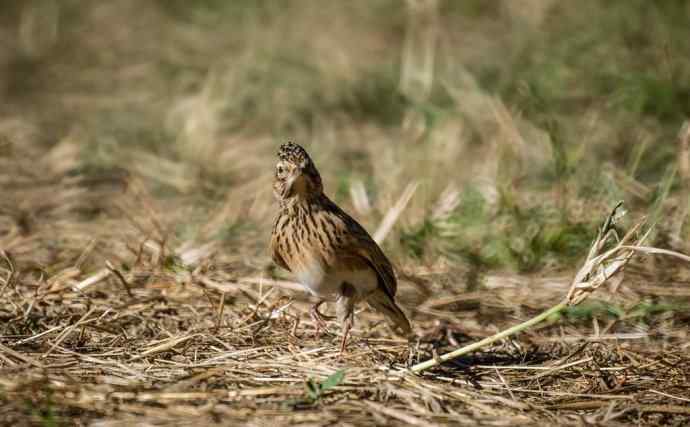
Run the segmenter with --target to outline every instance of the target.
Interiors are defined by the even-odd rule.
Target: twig
[[[80,291],[86,288],[96,284],[107,278],[111,273],[111,269],[105,268],[90,276],[73,286],[73,290]]]
[[[533,370],[548,371],[541,374],[549,374],[554,371],[563,369],[567,368],[591,361],[592,359],[591,357],[587,357],[587,358],[561,365],[555,366],[534,366],[512,365],[503,366],[489,365],[477,365],[476,368],[489,369],[514,370]]]
[[[551,316],[558,313],[568,305],[564,302],[554,306],[535,317],[492,336],[471,344],[467,345],[449,353],[439,356],[438,359],[431,359],[413,366],[410,370],[415,373],[418,373],[438,365],[443,362],[454,359],[505,338],[520,332],[528,328],[541,322]]]
[[[640,412],[665,413],[668,414],[677,414],[690,415],[690,408],[678,405],[659,405],[643,404],[629,407]],[[576,410],[597,409],[609,405],[611,402],[603,401],[582,401],[578,402],[573,402],[550,405],[549,408],[571,410]]]
[[[675,399],[686,402],[690,402],[690,399],[672,395],[652,389],[650,389],[649,392],[653,393],[666,397],[670,398]]]
[[[298,283],[294,282],[281,280],[277,280],[261,277],[243,277],[237,280],[237,282],[241,283],[256,284],[261,286],[266,285],[279,287],[295,291],[304,291],[304,286]]]
[[[0,297],[4,292],[5,288],[10,286],[14,280],[16,273],[16,269],[13,261],[10,254],[4,250],[0,250],[0,255],[7,264],[9,269],[9,274],[5,281],[5,282],[0,290]]]
[[[43,336],[56,331],[64,328],[68,326],[56,326],[47,330],[34,335],[33,336],[22,339],[16,342],[15,345],[21,345],[39,338]]]
[[[220,330],[220,329],[222,322],[222,316],[224,308],[225,297],[226,293],[225,292],[221,292],[219,303],[219,306],[217,312],[217,316],[216,331]]]
[[[1,351],[22,361],[29,364],[39,368],[43,368],[43,365],[36,361],[32,358],[21,353],[15,351],[1,344],[0,345],[0,351]]]
[[[134,356],[130,360],[130,362],[158,353],[169,350],[181,343],[190,340],[200,335],[198,334],[192,334],[186,336],[175,338],[171,338],[158,345],[146,350],[139,354]]]
[[[616,238],[615,231],[615,224],[624,213],[621,209],[622,203],[618,203],[606,219],[590,249],[584,264],[575,276],[565,300],[538,315],[522,323],[475,343],[470,344],[443,355],[435,357],[415,365],[409,370],[414,373],[419,373],[446,361],[454,359],[524,330],[539,323],[567,307],[579,304],[613,276],[619,273],[635,253],[654,253],[674,256],[690,262],[690,257],[668,250],[643,246],[641,245],[649,235],[651,227],[631,245],[632,238],[641,228],[644,222],[638,223],[619,241],[615,247],[600,254],[609,239]]]
[[[419,426],[425,426],[436,425],[432,424],[427,420],[421,419],[417,417],[412,416],[402,411],[398,410],[370,401],[365,400],[362,402],[372,410],[379,412],[389,417],[399,420],[408,425]]]
[[[418,182],[413,182],[407,186],[394,206],[390,208],[383,220],[374,234],[373,237],[376,242],[380,244],[388,234],[394,225],[414,194],[418,186]]]
[[[51,346],[41,357],[42,359],[46,359],[62,342],[68,335],[78,327],[83,324],[90,314],[94,312],[97,308],[91,308],[75,323],[69,326],[64,330],[60,333]],[[95,319],[90,319],[90,321],[97,320]]]
[[[114,274],[119,280],[125,289],[129,297],[133,298],[134,296],[132,292],[128,283],[120,271],[115,268],[110,262],[106,260],[106,266],[110,272]]]

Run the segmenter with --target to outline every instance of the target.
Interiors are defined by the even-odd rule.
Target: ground
[[[690,115],[690,40],[686,36],[690,7],[684,1],[460,1],[243,1],[24,1],[0,10],[0,325],[0,424],[13,425],[333,425],[590,425],[687,425],[690,421],[690,268],[681,259],[637,253],[623,271],[583,301],[518,334],[416,375],[409,367],[523,322],[562,301],[605,217],[620,200],[629,213],[617,226],[620,237],[644,216],[652,230],[646,245],[690,254],[690,138],[683,124]],[[361,305],[347,352],[339,354],[340,325],[332,321],[327,334],[317,337],[308,313],[309,296],[270,260],[267,246],[277,206],[270,191],[277,147],[288,139],[305,145],[320,168],[327,193],[381,240],[399,278],[398,302],[411,319],[417,337],[409,342],[392,334],[378,314]]]

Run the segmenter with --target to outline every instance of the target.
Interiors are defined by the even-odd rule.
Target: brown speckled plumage
[[[371,306],[386,316],[389,323],[396,332],[406,336],[411,333],[410,323],[395,302],[397,284],[391,263],[363,227],[341,209],[324,194],[320,175],[309,155],[301,146],[288,142],[279,148],[274,187],[274,193],[280,204],[280,210],[274,224],[271,242],[272,257],[279,266],[292,272],[305,288],[322,300],[312,308],[312,316],[319,327],[323,326],[323,317],[317,307],[325,300],[331,298],[336,300],[338,317],[345,329],[341,349],[343,349],[353,321],[354,304],[364,300]]]

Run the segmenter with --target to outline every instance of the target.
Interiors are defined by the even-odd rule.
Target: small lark
[[[335,300],[337,316],[344,328],[340,349],[342,354],[352,325],[355,304],[364,300],[372,307],[385,315],[392,329],[403,336],[409,336],[411,332],[410,324],[405,315],[395,302],[397,284],[391,263],[365,229],[341,209],[324,194],[320,174],[306,151],[299,145],[290,142],[280,146],[275,173],[274,194],[280,205],[280,211],[275,221],[270,245],[273,259],[279,266],[293,273],[299,282],[312,294],[319,298],[319,302],[312,306],[310,313],[317,326],[317,335],[325,325],[325,320],[333,319],[319,312],[319,306],[327,300]]]

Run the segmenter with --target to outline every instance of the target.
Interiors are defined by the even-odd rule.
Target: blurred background
[[[690,113],[690,5],[687,1],[605,0],[562,2],[547,0],[427,0],[325,1],[121,0],[114,2],[75,0],[6,1],[0,12],[0,136],[3,190],[2,245],[43,268],[58,269],[74,261],[95,236],[101,237],[94,253],[122,259],[124,235],[148,235],[177,248],[205,244],[233,251],[252,270],[269,264],[265,248],[275,208],[270,189],[277,145],[290,139],[308,147],[324,177],[328,194],[373,231],[408,186],[418,187],[384,244],[397,263],[408,266],[494,268],[520,273],[569,268],[584,255],[599,222],[619,199],[638,216],[649,213],[659,224],[655,242],[685,251],[688,240],[688,152],[683,150],[682,125]],[[155,206],[148,209],[140,199],[116,199],[123,189],[139,188]],[[135,217],[157,211],[154,230],[144,234]]]

